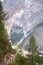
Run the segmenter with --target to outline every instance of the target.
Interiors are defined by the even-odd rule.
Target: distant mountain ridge
[[[28,40],[30,38],[31,34],[34,34],[35,36],[38,39],[37,41],[38,41],[38,44],[41,44],[39,48],[41,48],[42,47],[42,49],[41,50],[43,50],[43,44],[42,43],[43,43],[43,34],[42,33],[43,33],[43,0],[9,0],[9,1],[5,1],[5,0],[3,1],[3,4],[4,6],[3,7],[5,7],[4,10],[8,12],[9,11],[8,15],[9,14],[9,19],[7,21],[5,21],[6,22],[7,29],[10,35],[10,36],[13,43],[19,42],[22,39],[22,37],[24,37],[24,40],[22,42],[21,45],[24,45],[22,46],[24,49],[27,48],[28,45]],[[15,8],[12,10],[13,7]],[[29,35],[26,37],[27,34]],[[5,2],[6,4],[4,4]],[[13,5],[12,2],[13,2]],[[8,7],[8,6],[10,6]],[[12,7],[10,8],[10,7]],[[9,8],[7,9],[7,8]],[[8,2],[9,2],[9,3]],[[15,3],[15,4],[14,4]],[[6,5],[6,6],[5,5]],[[10,10],[11,10],[11,11]],[[10,29],[11,28],[11,29]],[[28,38],[28,39],[27,38]],[[41,38],[41,39],[40,39]],[[27,42],[26,42],[27,41]],[[39,42],[40,41],[40,42]]]

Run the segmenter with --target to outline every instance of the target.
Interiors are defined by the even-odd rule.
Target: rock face
[[[43,52],[43,23],[40,23],[40,24],[33,28],[33,31],[29,34],[31,35],[29,35],[23,40],[21,44],[23,48],[23,49],[27,50],[29,44],[29,40],[32,34],[35,36],[37,45],[38,45],[38,48],[40,52]]]
[[[22,37],[24,37],[24,39],[21,44],[23,48],[25,49],[25,48],[28,48],[26,46],[28,46],[28,42],[26,42],[30,37],[32,32],[36,36],[36,40],[37,40],[39,47],[40,50],[43,51],[43,34],[42,33],[43,33],[43,25],[42,25],[43,24],[43,0],[8,0],[7,2],[6,0],[3,0],[3,3],[2,2],[4,9],[7,12],[8,11],[9,13],[8,13],[9,14],[9,19],[6,22],[8,24],[6,25],[8,28],[6,28],[10,30],[10,33],[9,34],[10,34],[11,40],[13,41],[13,43],[15,43],[14,39],[15,40],[15,37],[16,37],[16,42],[19,41],[22,39]],[[20,29],[17,28],[17,26],[20,27]],[[12,27],[9,26],[9,23]],[[14,15],[17,15],[14,17]],[[13,21],[13,24],[12,24],[12,21]],[[29,36],[26,35],[29,34]],[[6,3],[4,4],[4,3]],[[6,5],[6,7],[5,6]],[[8,7],[8,6],[10,6]],[[7,9],[7,8],[9,8]],[[10,29],[11,28],[11,30]],[[19,35],[19,34],[21,34]],[[40,24],[40,25],[39,24]],[[16,27],[15,27],[16,26]],[[40,40],[40,41],[39,41]],[[39,45],[40,44],[40,45]]]

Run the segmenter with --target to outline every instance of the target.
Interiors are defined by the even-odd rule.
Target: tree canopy
[[[7,31],[6,31],[3,21],[4,17],[3,13],[4,15],[2,4],[0,1],[0,60],[8,53],[9,53],[11,48],[11,44],[10,43],[7,35]]]
[[[39,64],[39,59],[40,61],[38,51],[38,47],[36,43],[36,40],[33,34],[32,37],[30,39],[30,43],[28,49],[28,50],[30,54],[29,56],[28,54],[28,58],[29,62],[28,61],[29,65],[37,65],[38,62]],[[30,62],[30,60],[31,60],[31,61]]]

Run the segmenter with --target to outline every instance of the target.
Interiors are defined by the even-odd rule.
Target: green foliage
[[[11,45],[10,45],[8,37],[5,29],[4,26],[3,20],[4,18],[3,14],[4,14],[1,2],[0,3],[0,60],[2,60],[2,59],[6,54],[10,52],[11,48]]]
[[[40,59],[39,56],[38,51],[38,47],[36,43],[35,37],[32,35],[31,39],[30,37],[30,42],[28,50],[28,51],[32,54],[28,55],[28,61],[29,59],[28,64],[31,65],[36,65],[37,62],[38,64]],[[30,60],[31,60],[31,61],[30,62]]]
[[[17,54],[16,58],[11,65],[27,65],[27,58],[21,55],[22,54]]]
[[[43,56],[41,56],[40,59],[39,64],[41,65],[42,64],[43,65]]]
[[[31,52],[35,52],[33,53],[37,52],[38,45],[37,47],[36,42],[36,41],[34,36],[32,35],[31,39],[30,37],[30,42],[28,50]]]
[[[19,43],[17,47],[19,48],[17,49],[22,49],[21,45]]]
[[[11,55],[9,52],[6,56],[6,60],[8,61],[10,59]]]

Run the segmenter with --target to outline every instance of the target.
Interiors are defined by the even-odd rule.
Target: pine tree
[[[35,37],[32,35],[32,37],[30,39],[30,43],[28,49],[28,50],[30,54],[28,56],[28,64],[31,65],[37,65],[37,64],[39,61],[39,56],[38,51],[38,47],[36,43]]]
[[[2,60],[2,59],[6,54],[10,52],[11,47],[11,43],[10,45],[9,40],[4,26],[3,20],[5,15],[4,16],[5,12],[4,14],[2,4],[0,1],[0,60]]]
[[[15,60],[9,65],[28,65],[27,62],[27,58],[20,54],[17,54]]]

